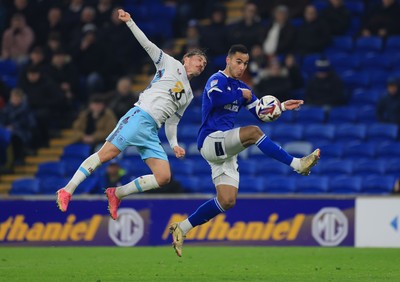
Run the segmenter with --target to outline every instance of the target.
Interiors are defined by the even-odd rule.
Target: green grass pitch
[[[356,248],[284,247],[201,247],[186,246],[182,258],[178,258],[171,247],[133,247],[129,248],[107,247],[0,247],[0,281],[159,281],[305,281],[400,281],[400,249]]]

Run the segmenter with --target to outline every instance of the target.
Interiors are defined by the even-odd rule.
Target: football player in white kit
[[[140,95],[138,102],[119,121],[114,130],[110,133],[101,149],[84,160],[67,185],[57,191],[57,204],[60,210],[65,212],[77,186],[95,171],[101,164],[114,158],[122,152],[127,146],[136,146],[142,158],[154,174],[144,175],[121,187],[110,188],[106,190],[110,215],[113,219],[117,219],[117,209],[123,197],[133,193],[137,193],[157,188],[170,182],[171,176],[170,168],[166,153],[160,144],[158,133],[160,127],[165,123],[165,130],[168,141],[177,158],[182,158],[185,154],[185,150],[179,146],[177,139],[177,126],[181,117],[194,97],[188,80],[201,74],[207,63],[206,55],[202,51],[197,49],[190,51],[183,56],[182,63],[165,53],[148,39],[131,18],[130,14],[119,8],[119,19],[125,22],[135,37],[154,62],[156,69],[156,73],[150,84]]]

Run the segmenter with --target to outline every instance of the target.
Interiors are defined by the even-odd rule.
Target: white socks
[[[130,182],[125,185],[118,187],[117,188],[115,193],[118,198],[121,199],[126,196],[133,193],[138,193],[153,189],[158,188],[160,187],[157,182],[154,176],[155,175],[146,175],[139,177]]]
[[[73,194],[78,185],[82,182],[95,171],[96,168],[101,165],[101,163],[99,157],[97,153],[95,153],[90,156],[84,161],[83,162],[69,182],[64,188],[68,193]]]
[[[179,226],[183,232],[184,235],[188,234],[186,233],[188,232],[193,228],[192,224],[189,222],[188,217],[187,219],[183,220],[185,221],[179,222]]]
[[[290,165],[295,171],[299,171],[301,168],[300,158],[293,158],[293,159]]]

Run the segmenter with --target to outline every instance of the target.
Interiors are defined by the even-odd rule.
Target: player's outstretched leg
[[[116,220],[118,216],[117,214],[117,210],[121,202],[121,200],[116,196],[115,191],[116,193],[116,188],[107,188],[105,192],[106,195],[108,199],[108,210],[111,218],[115,220]]]
[[[299,174],[306,176],[310,174],[311,168],[312,167],[316,165],[320,157],[320,149],[316,149],[316,150],[311,153],[311,154],[300,159],[300,169],[296,170]]]
[[[176,254],[180,257],[182,256],[182,250],[183,244],[185,237],[181,228],[180,228],[178,223],[174,223],[170,225],[169,230],[172,235],[173,241],[172,245],[175,250]]]
[[[57,198],[56,202],[58,207],[62,212],[66,212],[68,205],[72,198],[72,195],[63,188],[61,188],[56,192],[57,196]]]

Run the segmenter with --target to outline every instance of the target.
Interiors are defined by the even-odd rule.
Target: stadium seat
[[[382,50],[383,42],[382,38],[378,36],[371,36],[369,37],[360,37],[356,39],[355,40],[355,51],[360,52],[379,52]]]
[[[336,125],[335,136],[335,141],[338,142],[347,142],[357,141],[361,141],[365,140],[367,128],[366,130],[366,125],[362,124],[342,123],[344,124],[338,124]],[[355,121],[355,119],[356,118],[352,116],[352,120],[354,118]]]
[[[315,70],[315,62],[319,59],[321,58],[321,54],[308,54],[303,57],[301,65],[301,70],[302,70],[308,73],[313,73]]]
[[[172,158],[168,161],[170,162],[170,167],[173,174],[173,175],[182,174],[188,175],[192,175],[193,173],[194,168],[193,168],[195,164],[194,165],[193,161],[186,159],[182,159]]]
[[[375,123],[375,124],[368,125],[367,130],[367,137],[368,141],[381,142],[383,142],[388,141],[386,142],[394,141],[397,139],[398,133],[398,126],[394,124]]]
[[[356,122],[357,118],[357,110],[356,108],[348,107],[333,107],[329,112],[328,119],[329,123],[335,124],[342,123],[352,123]]]
[[[92,194],[96,193],[101,194],[99,193],[104,193],[105,189],[109,187],[103,187],[105,186],[99,178],[95,175],[91,175],[91,176],[87,178],[79,185],[74,194]],[[125,184],[127,183],[123,183],[121,184]]]
[[[365,10],[365,6],[363,2],[355,1],[346,1],[345,4],[345,6],[352,15],[353,17],[356,16],[363,16]]]
[[[339,143],[335,144],[336,143],[329,143],[327,144],[319,146],[316,146],[320,148],[322,157],[325,159],[341,158],[343,154],[344,148],[343,144]]]
[[[180,121],[180,125],[191,125],[199,127],[199,126],[201,123],[202,116],[201,107],[196,107],[191,104],[187,109],[182,117]]]
[[[384,48],[385,53],[390,53],[395,52],[397,53],[400,49],[400,36],[398,35],[396,36],[389,36],[386,41],[385,50]]]
[[[324,141],[326,141],[330,142],[334,140],[335,132],[335,126],[331,124],[310,124],[305,127],[303,135],[304,140],[306,140],[312,143]]]
[[[278,123],[289,123],[293,122],[294,118],[294,111],[286,111],[278,118],[279,119],[274,122]]]
[[[321,107],[305,107],[295,113],[295,121],[298,123],[323,123],[325,120],[325,112],[323,108]]]
[[[336,71],[347,70],[354,70],[358,68],[360,63],[360,59],[358,55],[357,54],[353,55],[354,54],[340,53],[330,53],[332,54],[327,54],[327,56],[331,64]]]
[[[352,143],[348,144],[344,147],[343,156],[343,157],[356,159],[357,158],[365,158],[372,159],[375,157],[375,153],[376,149],[375,144],[371,143],[360,143],[356,142],[358,143]]]
[[[239,159],[238,163],[239,169],[240,174],[244,176],[255,176],[257,173],[257,167],[259,164],[257,160],[245,160]]]
[[[211,168],[209,164],[205,161],[204,162],[200,162],[196,163],[197,164],[193,166],[193,175],[199,176],[207,178],[207,177],[211,177]]]
[[[12,182],[12,186],[10,192],[11,195],[23,195],[38,194],[40,189],[39,182],[39,180],[35,178],[24,178],[20,179],[17,179]]]
[[[300,158],[304,156],[309,155],[313,150],[313,145],[311,142],[305,141],[292,141],[294,142],[289,142],[284,144],[283,149],[290,154],[295,157],[299,157]]]
[[[363,73],[351,71],[347,71],[349,72],[344,72],[340,74],[341,77],[344,83],[348,88],[352,90],[356,88],[369,88],[370,84],[370,75],[367,73]]]
[[[200,177],[199,186],[197,191],[194,192],[201,193],[207,193],[214,194],[216,193],[216,189],[214,184],[211,178],[211,174],[207,175],[209,176],[204,177]]]
[[[186,176],[182,174],[183,175],[180,175],[174,176],[174,179],[178,181],[182,186],[186,193],[187,192],[191,192],[196,193],[194,192],[199,192],[200,184],[201,181],[199,177],[193,176]]]
[[[267,193],[281,194],[282,193],[294,193],[296,189],[295,179],[293,177],[281,176],[274,176],[270,175],[263,178],[264,187],[263,191]]]
[[[361,191],[364,193],[373,194],[388,194],[392,192],[395,184],[396,178],[392,176],[367,176],[363,178],[362,189]]]
[[[65,176],[68,177],[72,177],[74,173],[78,170],[82,162],[83,161],[79,158],[75,159],[71,158],[71,159],[69,158],[67,159],[59,161],[62,162],[64,164],[65,172]]]
[[[382,94],[378,91],[361,89],[355,89],[352,94],[350,100],[350,105],[355,106],[376,106],[376,105],[379,100]],[[382,74],[385,75],[387,74]]]
[[[376,105],[370,105],[368,106],[362,106],[358,107],[357,116],[357,122],[360,123],[367,123],[369,124],[377,122],[376,113]]]
[[[311,194],[326,193],[328,190],[329,186],[328,177],[322,176],[310,176],[306,177],[302,177],[297,179],[296,182],[296,192],[298,193]]]
[[[146,165],[144,161],[137,157],[133,157],[131,158],[125,158],[121,160],[118,160],[118,162],[122,168],[124,168],[129,175],[137,177],[147,174],[152,174],[150,168]],[[107,164],[104,164],[104,167],[107,167]]]
[[[337,159],[326,159],[326,160],[322,157],[317,165],[319,174],[328,176],[351,175],[353,170],[353,162],[349,160]]]
[[[366,53],[360,55],[360,67],[363,71],[367,71],[372,70],[372,71],[389,69],[391,66],[391,61],[390,57],[385,55],[386,54],[372,53]]]
[[[17,75],[17,66],[16,62],[10,59],[0,59],[0,76],[13,76]]]
[[[239,189],[240,193],[257,193],[262,192],[265,184],[264,183],[263,178],[259,177],[249,176],[245,176],[241,175],[240,178]]]
[[[338,177],[333,177],[329,182],[329,192],[332,193],[341,194],[358,193],[361,191],[362,185],[362,178],[358,176],[336,176]]]
[[[385,172],[385,166],[384,161],[369,159],[365,159],[367,160],[363,160],[355,161],[354,163],[353,170],[353,174],[356,175],[360,176],[379,175],[383,175]]]
[[[348,53],[352,52],[353,48],[353,40],[351,36],[336,36],[334,37],[333,37],[331,45],[326,49],[327,52],[334,51]]]
[[[377,146],[376,157],[379,158],[385,159],[396,158],[400,159],[400,142],[385,142],[383,143],[382,143]]]
[[[40,182],[40,193],[47,194],[52,194],[56,193],[56,191],[63,187],[68,183],[69,179],[62,177],[48,176],[50,177],[41,177],[39,178]]]
[[[270,157],[264,155],[264,159],[262,161],[258,159],[257,174],[259,176],[280,175],[287,175],[293,171],[293,169],[289,166],[278,161],[270,158]]]
[[[393,159],[386,160],[384,161],[385,169],[385,175],[389,176],[393,176],[397,178],[398,179],[400,179],[400,158],[395,158]]]
[[[81,143],[74,143],[76,144],[71,144],[64,147],[63,152],[61,158],[63,160],[69,158],[75,158],[75,159],[79,158],[83,161],[85,159],[90,156],[91,150],[91,146],[87,144]]]
[[[53,177],[51,176],[60,177],[64,177],[65,175],[65,164],[61,161],[49,161],[51,162],[46,162],[39,164],[38,169],[38,170],[35,175],[37,177]]]
[[[303,134],[303,126],[298,124],[279,124],[281,125],[277,125],[273,128],[272,135],[272,139],[282,144],[286,143],[291,141],[302,140]]]

